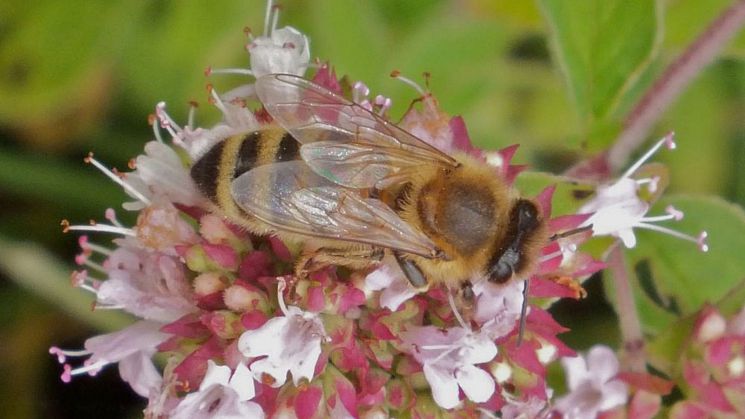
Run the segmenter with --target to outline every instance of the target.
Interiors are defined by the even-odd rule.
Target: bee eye
[[[538,223],[538,212],[536,206],[530,201],[521,199],[516,204],[518,212],[518,232],[524,232],[529,231],[535,228]]]

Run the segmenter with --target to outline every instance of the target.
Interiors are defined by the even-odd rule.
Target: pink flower
[[[260,406],[250,401],[255,395],[255,390],[253,377],[245,365],[239,363],[231,377],[231,369],[226,366],[217,366],[213,361],[209,360],[206,374],[200,385],[199,390],[184,397],[169,416],[173,419],[203,419],[222,418],[226,419],[263,418],[264,414]]]
[[[719,414],[723,417],[727,415],[741,416],[745,414],[745,330],[743,330],[742,321],[745,316],[745,308],[728,320],[715,307],[707,306],[700,313],[694,326],[692,337],[681,361],[683,377],[689,386],[685,387],[687,400],[675,404],[672,411],[675,418],[686,418],[699,411],[704,411]]]
[[[196,309],[191,297],[191,288],[180,263],[171,256],[121,246],[113,252],[106,262],[109,267],[107,279],[99,283],[97,290],[97,303],[102,306],[116,307],[146,319],[167,322],[175,320]]]
[[[562,362],[567,378],[569,393],[557,399],[554,408],[568,418],[587,419],[595,418],[597,414],[623,404],[627,401],[628,393],[627,384],[615,378],[619,371],[619,363],[613,351],[607,347],[598,345],[591,348],[585,357],[563,358]]]
[[[86,340],[84,351],[67,351],[54,347],[50,348],[50,353],[57,356],[60,363],[64,364],[64,370],[62,376],[63,382],[69,382],[73,376],[85,373],[94,376],[107,365],[115,363],[119,364],[120,377],[130,384],[133,390],[143,397],[150,397],[157,393],[160,389],[162,378],[150,359],[155,352],[158,345],[167,339],[168,335],[159,331],[161,324],[149,321],[140,321],[116,332],[93,337]],[[66,362],[67,357],[88,356],[83,366],[74,369]]]

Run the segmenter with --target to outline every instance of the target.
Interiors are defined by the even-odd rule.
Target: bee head
[[[488,266],[487,277],[489,281],[501,284],[505,283],[515,276],[520,276],[533,267],[543,244],[541,239],[544,229],[544,223],[541,215],[535,203],[526,199],[517,199],[510,211],[510,218],[506,234],[499,239],[500,243],[496,246],[496,250]]]

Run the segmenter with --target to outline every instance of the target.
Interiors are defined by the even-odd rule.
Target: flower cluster
[[[90,242],[87,235],[80,238],[79,270],[73,273],[73,284],[94,294],[97,308],[121,309],[142,319],[123,330],[90,338],[81,352],[51,348],[63,366],[62,380],[68,381],[75,375],[96,373],[108,364],[118,364],[120,375],[147,403],[148,417],[390,417],[407,412],[413,417],[431,417],[436,411],[474,417],[501,411],[504,418],[568,411],[584,405],[596,412],[613,407],[627,399],[625,383],[612,380],[618,365],[607,362],[597,378],[591,378],[583,360],[566,361],[570,370],[570,391],[596,390],[602,404],[571,394],[550,405],[552,391],[546,383],[547,364],[576,354],[556,337],[565,330],[545,308],[558,298],[578,298],[584,294],[578,281],[603,268],[603,264],[576,248],[592,234],[581,227],[592,225],[594,235],[612,234],[633,246],[632,227],[650,228],[647,207],[636,196],[641,181],[625,177],[599,192],[597,198],[580,212],[551,218],[552,186],[535,198],[554,238],[546,244],[531,276],[500,286],[481,281],[473,284],[474,304],[468,311],[456,305],[450,289],[434,286],[425,292],[413,289],[395,264],[386,259],[373,272],[324,268],[296,278],[293,267],[302,250],[273,236],[259,236],[237,226],[216,212],[197,190],[189,174],[190,166],[215,144],[232,135],[256,131],[271,123],[271,118],[256,100],[254,86],[250,83],[221,94],[210,88],[210,102],[222,112],[223,120],[209,128],[195,127],[193,111],[184,127],[170,117],[161,102],[151,119],[155,140],[145,145],[145,153],[133,160],[131,173],[112,172],[90,155],[86,160],[119,184],[133,200],[123,207],[138,214],[135,226],[124,226],[109,209],[104,222],[78,226],[63,222],[65,230],[117,234],[111,247]],[[269,2],[264,35],[249,38],[250,69],[209,69],[208,73],[236,73],[255,77],[276,72],[303,75],[314,67],[313,81],[386,118],[392,100],[379,95],[372,99],[366,85],[337,78],[330,66],[311,64],[308,38],[292,27],[277,28],[277,10]],[[433,95],[396,72],[393,76],[415,87],[421,96],[422,108],[408,110],[399,126],[444,151],[463,151],[494,167],[494,174],[511,183],[524,167],[510,164],[517,147],[487,153],[472,147],[463,119],[444,115]],[[592,350],[588,356],[589,369],[612,356],[606,350]],[[165,365],[157,369],[152,359],[156,353],[165,354]],[[625,216],[623,225],[609,221],[620,211]],[[575,229],[586,233],[565,237],[561,233]],[[85,359],[76,367],[67,361],[81,357]]]
[[[676,403],[671,410],[671,417],[678,418],[703,417],[742,417],[745,413],[745,308],[728,320],[715,308],[710,306],[704,308],[698,315],[692,334],[681,359],[679,367],[688,385],[685,390],[686,400]]]

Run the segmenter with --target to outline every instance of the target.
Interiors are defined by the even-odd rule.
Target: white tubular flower
[[[594,236],[610,235],[619,238],[628,249],[636,246],[636,239],[633,229],[638,228],[652,230],[671,235],[678,238],[696,243],[701,251],[705,252],[709,250],[706,241],[707,235],[705,231],[694,237],[656,224],[656,223],[669,220],[681,220],[684,216],[683,212],[671,206],[666,207],[666,215],[654,216],[646,216],[650,207],[649,203],[641,199],[638,193],[642,185],[647,185],[648,190],[652,193],[656,192],[658,178],[636,179],[631,177],[644,163],[664,145],[669,149],[674,149],[676,145],[673,139],[674,134],[670,133],[659,141],[615,182],[611,184],[598,187],[595,197],[588,202],[580,209],[578,213],[594,213],[581,226],[592,226]]]
[[[474,365],[491,361],[497,354],[497,348],[492,339],[484,333],[475,333],[463,327],[456,327],[444,330],[431,326],[411,328],[401,336],[404,342],[413,346],[412,354],[418,362],[422,364],[425,377],[431,387],[434,400],[441,407],[447,409],[455,408],[459,403],[459,386],[468,398],[476,403],[485,402],[493,395],[496,386],[492,375]]]
[[[83,374],[96,375],[101,369],[110,364],[115,363],[119,364],[120,377],[129,383],[133,390],[143,397],[147,397],[159,391],[162,379],[152,362],[151,358],[159,344],[166,340],[170,336],[159,331],[162,324],[149,321],[139,321],[126,328],[116,332],[97,336],[87,339],[84,345],[86,350],[76,351],[69,351],[54,347],[50,348],[50,353],[57,356],[59,362],[64,365],[62,377],[62,382],[70,382],[73,376]],[[67,358],[88,357],[80,367],[74,368],[66,363]]]
[[[366,291],[371,292],[382,290],[380,297],[380,305],[395,312],[401,305],[419,292],[411,286],[409,282],[403,275],[400,269],[393,267],[389,264],[385,264],[380,267],[366,276],[364,283],[364,287]]]
[[[554,408],[563,414],[565,418],[580,419],[591,419],[597,417],[598,413],[608,410],[626,403],[628,395],[628,390],[625,383],[614,378],[619,371],[619,363],[613,351],[608,347],[597,345],[590,349],[586,357],[563,358],[561,362],[566,373],[569,393],[557,399]]]
[[[263,418],[264,414],[260,406],[250,401],[255,395],[255,387],[253,377],[245,365],[239,364],[231,378],[231,369],[226,366],[217,366],[212,360],[208,360],[208,367],[207,372],[197,392],[188,394],[178,405],[171,414],[171,419],[202,419],[219,418],[224,419]]]
[[[307,69],[310,59],[310,55],[308,38],[296,29],[288,26],[277,30],[278,9],[273,6],[273,2],[269,0],[267,5],[264,34],[251,40],[247,47],[250,54],[251,73],[257,78],[267,74],[278,73],[287,73],[302,76]]]
[[[321,343],[326,337],[323,324],[316,313],[307,312],[293,306],[285,306],[282,295],[285,283],[281,282],[278,293],[280,307],[285,316],[272,318],[258,329],[244,332],[239,339],[238,348],[243,355],[249,358],[264,357],[251,363],[250,369],[256,379],[263,382],[262,377],[266,375],[273,377],[272,387],[280,387],[285,383],[288,371],[292,374],[293,383],[297,386],[303,378],[309,381],[313,378],[316,364],[321,354]]]

